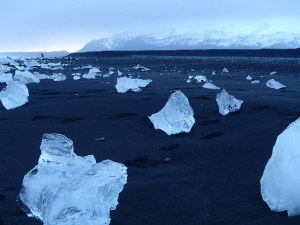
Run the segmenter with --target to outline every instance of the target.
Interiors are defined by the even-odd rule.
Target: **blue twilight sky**
[[[267,32],[285,32],[300,33],[300,0],[83,0],[0,0],[0,52],[9,51],[46,51],[65,50],[73,52],[78,50],[91,40],[106,37],[123,32],[129,34],[159,33],[166,32],[202,32],[208,29],[224,30],[239,33],[262,31]]]

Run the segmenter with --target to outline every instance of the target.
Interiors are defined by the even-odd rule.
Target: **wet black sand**
[[[70,78],[62,83],[44,80],[39,84],[28,84],[30,94],[29,103],[19,108],[7,111],[0,105],[0,225],[25,225],[42,224],[38,221],[27,217],[16,201],[24,175],[36,165],[40,152],[39,147],[42,135],[46,132],[62,133],[74,141],[75,152],[79,155],[93,154],[98,161],[109,159],[126,164],[128,168],[128,182],[120,196],[117,210],[111,213],[112,225],[206,225],[265,224],[279,225],[300,224],[300,217],[289,217],[284,213],[271,212],[260,196],[260,180],[265,165],[270,156],[276,138],[289,124],[300,116],[300,59],[293,58],[181,57],[146,57],[94,58],[75,60],[61,60],[71,65],[62,72],[68,76],[75,71],[71,68],[88,65],[99,66],[103,72],[107,72],[110,66],[120,70],[125,74],[153,79],[152,83],[138,93],[129,92],[125,94],[118,94],[114,87],[117,75],[106,78],[74,81]],[[180,89],[188,98],[195,113],[196,122],[191,133],[171,136],[153,128],[148,116],[160,110],[166,102],[172,90]],[[189,84],[185,81],[188,75],[204,74],[216,84],[244,102],[240,111],[226,116],[219,115],[215,97],[218,91],[203,89],[200,84]],[[275,90],[266,87],[265,81],[273,78],[286,85],[287,89]],[[149,72],[127,71],[122,69],[134,67],[138,63],[151,69]],[[248,75],[261,80],[261,84],[252,84],[244,79]],[[106,137],[105,142],[94,142],[96,137]],[[220,74],[224,66],[230,70],[229,74]],[[210,76],[212,70],[216,70],[217,76]],[[270,76],[271,71],[277,71],[278,75]],[[170,162],[162,162],[167,157],[171,158]],[[40,70],[46,74],[50,71]]]

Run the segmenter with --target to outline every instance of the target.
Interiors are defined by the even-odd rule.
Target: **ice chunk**
[[[275,71],[274,71],[270,73],[270,75],[274,75],[278,73]]]
[[[228,69],[224,67],[222,71],[222,73],[228,73],[230,71]]]
[[[167,102],[165,106],[158,112],[149,116],[149,118],[153,124],[155,129],[160,129],[169,135],[181,133],[182,132],[189,133],[195,122],[193,109],[192,109],[186,96],[179,90],[173,93],[172,93]]]
[[[232,112],[238,111],[240,109],[243,102],[243,100],[236,99],[234,96],[230,95],[223,89],[222,91],[217,94],[216,101],[218,105],[219,109],[219,113],[225,116],[226,115]]]
[[[282,89],[286,87],[287,86],[285,86],[277,81],[273,79],[271,79],[267,81],[266,84],[269,88],[278,89]]]
[[[34,83],[38,83],[40,82],[39,78],[38,78],[31,73],[32,72],[26,71],[22,71],[16,70],[15,72],[14,79],[19,81],[24,84]]]
[[[272,155],[265,168],[260,182],[261,186],[261,193],[263,200],[267,203],[271,210],[278,212],[287,211],[289,216],[300,215],[300,144],[300,117],[295,122],[291,123],[277,138],[276,142],[273,148]]]
[[[67,78],[64,74],[60,73],[54,73],[53,75],[49,76],[49,79],[52,79],[54,81],[63,81],[67,79]]]
[[[25,84],[21,83],[18,81],[10,80],[12,81],[7,82],[7,84],[5,88],[0,92],[0,99],[3,105],[7,110],[16,108],[23,105],[28,102],[28,98],[29,94],[28,90]]]
[[[249,74],[246,78],[246,80],[252,80],[252,78]]]
[[[28,68],[26,69],[31,69],[33,67],[40,67],[41,66],[40,63],[39,64],[36,60],[32,59],[30,60],[24,60],[23,64],[24,62],[24,65]]]
[[[212,71],[211,75],[214,76],[216,75],[216,71]]]
[[[124,186],[127,182],[127,168],[122,164],[107,160],[97,163],[93,155],[83,156],[85,157],[78,156],[74,153],[73,142],[62,134],[44,134],[40,148],[41,152],[38,164],[24,176],[23,182],[19,198],[27,207],[26,211],[29,217],[34,217],[42,221],[46,225],[108,225],[110,222],[110,210],[114,210],[118,204],[118,197]]]
[[[79,75],[74,75],[73,78],[73,80],[77,80],[81,79],[81,76]]]
[[[201,75],[196,75],[198,76],[194,76],[194,80],[195,79],[197,83],[203,83],[207,82],[207,78],[205,76]]]
[[[92,67],[89,71],[89,73],[99,73],[102,72],[98,69],[100,68],[95,67],[93,69]]]
[[[218,90],[221,88],[219,87],[218,87],[212,83],[210,82],[208,82],[202,85],[204,86],[201,87],[208,89],[214,89]]]
[[[113,75],[114,73],[115,72],[111,70],[107,73],[110,75]]]
[[[125,93],[130,89],[135,92],[137,92],[141,91],[140,87],[144,87],[148,85],[148,84],[152,82],[152,80],[148,79],[147,80],[139,79],[138,78],[134,79],[126,77],[121,77],[117,79],[117,83],[115,86],[117,90],[117,92],[121,93]]]
[[[11,79],[12,81],[12,74],[10,73],[1,73],[0,71],[0,83],[5,83],[10,81]]]
[[[83,73],[82,78],[87,79],[95,79],[96,77],[95,78],[96,73],[91,73],[89,72],[88,74],[84,74]]]
[[[121,76],[123,74],[119,69],[117,72],[118,76]]]
[[[250,83],[253,84],[257,84],[261,82],[258,80],[254,80]]]
[[[0,63],[0,73],[3,72],[10,72],[11,69],[12,68],[6,65],[1,65]]]
[[[147,71],[151,70],[150,69],[140,65],[139,63],[138,65],[134,66],[133,69],[140,70],[144,72]]]
[[[35,72],[32,74],[40,80],[45,79],[49,79],[49,76],[45,74],[42,74],[38,72]]]
[[[94,68],[90,65],[85,66],[81,67],[83,69],[90,69]]]

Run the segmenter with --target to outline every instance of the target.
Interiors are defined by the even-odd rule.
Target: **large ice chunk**
[[[74,153],[73,142],[63,135],[54,133],[52,134],[44,134],[40,148],[41,152],[38,164],[24,176],[23,182],[19,198],[27,208],[25,210],[30,217],[34,217],[43,221],[45,225],[108,225],[110,222],[110,210],[114,210],[118,204],[118,197],[124,186],[127,182],[127,168],[122,164],[107,160],[97,163],[93,155],[83,156],[85,157],[78,156]]]
[[[22,71],[16,70],[15,72],[14,79],[19,81],[24,84],[35,83],[39,83],[40,81],[38,77],[34,76],[31,72],[27,71]]]
[[[271,210],[278,212],[287,211],[289,216],[300,215],[300,144],[300,117],[295,122],[291,123],[277,138],[275,145],[274,144],[272,155],[267,164],[260,181],[262,198],[267,203]]]
[[[286,86],[273,79],[271,79],[267,81],[266,84],[269,88],[277,89],[281,89],[286,87]]]
[[[5,83],[10,81],[11,79],[12,81],[12,74],[10,73],[1,73],[0,71],[0,83]]]
[[[173,93],[172,93],[167,102],[165,106],[158,112],[149,116],[149,118],[153,124],[155,129],[160,129],[169,135],[181,133],[182,132],[189,133],[195,122],[193,109],[192,109],[186,96],[179,90]]]
[[[232,112],[238,111],[240,109],[243,102],[243,100],[236,99],[234,96],[230,95],[223,89],[222,91],[217,94],[216,101],[218,105],[219,109],[219,113],[225,116],[226,115]]]
[[[140,87],[144,87],[148,85],[148,84],[152,82],[152,80],[150,79],[145,79],[147,80],[141,79],[137,79],[139,78],[134,79],[126,77],[121,77],[117,79],[117,83],[115,86],[117,90],[117,92],[121,93],[125,93],[130,89],[135,92],[137,92],[141,91]]]
[[[18,81],[12,81],[14,80],[7,82],[7,86],[0,92],[0,99],[3,105],[7,110],[15,108],[23,105],[28,102],[28,98],[29,94],[28,90],[25,84],[21,83]]]

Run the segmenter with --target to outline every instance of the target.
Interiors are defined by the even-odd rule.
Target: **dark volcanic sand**
[[[100,66],[103,72],[107,72],[110,66],[120,70],[125,74],[131,73],[135,78],[139,73],[143,78],[150,78],[154,81],[139,93],[118,94],[114,87],[117,75],[106,78],[74,81],[69,77],[65,82],[55,82],[45,79],[39,84],[28,84],[30,94],[29,103],[19,108],[7,111],[0,105],[0,225],[25,225],[42,224],[38,221],[27,217],[16,201],[24,175],[37,164],[40,152],[39,147],[42,135],[46,132],[62,133],[74,141],[75,152],[79,155],[93,154],[99,162],[107,158],[128,165],[128,182],[120,195],[118,209],[111,213],[112,225],[229,225],[242,224],[279,225],[300,224],[300,217],[289,217],[284,213],[271,212],[261,197],[259,182],[277,136],[292,122],[300,116],[300,59],[261,58],[155,57],[140,57],[107,58],[72,60],[62,60],[63,63],[71,63],[62,73],[69,75],[74,72],[71,68],[87,65]],[[163,108],[172,90],[180,89],[188,98],[195,113],[196,122],[190,133],[170,136],[159,130],[155,130],[147,117]],[[199,84],[187,84],[186,80],[190,69],[194,69],[190,75],[204,74],[216,84],[244,102],[240,111],[226,116],[219,115],[215,97],[218,91],[205,89]],[[283,90],[275,90],[266,87],[265,82],[273,77],[288,87]],[[130,68],[138,63],[151,69],[150,73],[132,70],[126,73],[123,68]],[[252,84],[244,79],[248,75],[261,80],[261,84]],[[228,78],[220,72],[224,67],[228,68],[232,77]],[[96,137],[106,137],[105,142],[94,142]],[[169,156],[172,160],[167,163],[161,161]],[[210,76],[212,70],[217,70],[217,76]],[[271,71],[278,71],[277,75],[269,76]],[[40,70],[46,74],[50,71]]]

